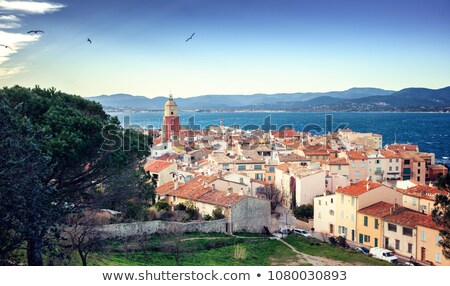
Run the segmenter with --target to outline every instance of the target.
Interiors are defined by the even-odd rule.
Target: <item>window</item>
[[[331,202],[332,204],[334,200],[332,199],[334,198],[331,198]]]
[[[413,235],[413,229],[409,228],[403,227],[403,235],[410,236],[412,237]]]
[[[321,213],[319,212],[318,214],[318,218],[321,219]]]
[[[269,168],[269,172],[275,172],[275,167],[271,166]]]
[[[177,201],[177,197],[175,195],[173,198],[174,203],[175,202]]]
[[[420,176],[418,176],[417,179],[417,181],[420,181]]]
[[[394,224],[388,223],[388,230],[393,232],[397,232],[397,226]]]
[[[422,166],[421,165],[420,161],[419,163],[418,161],[418,167]]]
[[[392,159],[389,159],[389,163],[392,163]]]
[[[417,172],[419,175],[421,173],[421,169],[418,169]]]
[[[254,165],[254,169],[257,170],[262,170],[262,165]]]
[[[319,159],[319,156],[316,156],[316,159]]]
[[[239,172],[240,171],[246,170],[246,166],[244,165],[239,165],[238,168]]]
[[[244,184],[244,179],[242,178],[240,178],[240,184]]]
[[[397,171],[399,171],[399,166],[396,166],[395,169]]]
[[[440,235],[436,235],[435,239],[436,245],[440,245],[440,241],[441,239]]]
[[[366,226],[367,228],[368,224],[368,217],[366,216],[364,216],[364,226]]]
[[[365,168],[365,164],[364,160],[361,164],[361,167],[364,168]]]
[[[352,162],[352,168],[355,168],[355,162]]]
[[[352,207],[353,206],[355,205],[355,197],[352,197],[351,200]]]
[[[378,158],[376,161],[376,164],[380,164],[380,160]]]
[[[378,229],[379,227],[379,223],[378,219],[375,219],[374,224],[375,229]]]
[[[263,174],[255,174],[255,179],[258,180],[263,180]]]
[[[404,160],[404,164],[407,165],[411,164],[410,163],[410,160]]]
[[[412,200],[412,205],[415,206],[417,205],[417,200],[418,199],[414,198]]]
[[[329,213],[331,216],[334,216],[334,211],[332,210],[330,210]]]
[[[341,204],[345,203],[344,202],[344,196],[345,195],[341,194]]]
[[[370,242],[370,236],[366,235],[364,235],[364,242]]]
[[[427,232],[423,231],[421,233],[421,241],[425,242],[426,240],[426,233]]]
[[[400,248],[400,241],[399,240],[395,240],[395,249],[399,250]]]
[[[359,171],[356,171],[355,174],[356,177],[359,177]]]
[[[438,253],[436,255],[436,262],[441,263],[441,255],[442,254]]]
[[[355,220],[355,215],[353,212],[351,215],[351,221],[354,222]]]
[[[268,176],[268,181],[271,181],[271,176]]]
[[[338,164],[338,170],[341,170],[342,169],[340,164],[339,166]]]
[[[389,171],[392,171],[392,166],[389,166]]]
[[[412,253],[412,251],[413,245],[410,243],[408,243],[408,253]]]
[[[399,163],[399,159],[397,157],[396,162],[397,163]]]
[[[321,205],[321,200],[318,200],[318,204]]]

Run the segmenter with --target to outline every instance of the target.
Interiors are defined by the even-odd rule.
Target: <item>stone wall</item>
[[[220,219],[222,220],[207,221],[183,223],[157,220],[141,222],[129,223],[113,224],[101,226],[99,230],[104,238],[120,238],[132,236],[141,235],[145,233],[148,234],[169,233],[174,232],[181,233],[194,232],[209,233],[213,232],[222,233],[226,233],[226,219]]]
[[[231,216],[232,232],[243,232],[262,233],[265,226],[271,229],[271,214],[270,201],[266,200],[248,197],[233,205],[231,211]]]

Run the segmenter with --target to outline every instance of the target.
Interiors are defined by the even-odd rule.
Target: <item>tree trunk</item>
[[[27,241],[27,257],[28,265],[31,266],[43,266],[42,251],[42,240],[38,238],[39,239],[33,239],[33,238]]]
[[[83,266],[87,266],[87,255],[84,255],[82,251],[78,251],[82,261]]]

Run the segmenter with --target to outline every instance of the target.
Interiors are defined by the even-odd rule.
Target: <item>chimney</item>
[[[176,177],[174,180],[174,190],[177,190],[179,186],[178,180]]]
[[[207,186],[207,182],[205,180],[203,183],[203,187],[206,187]]]
[[[212,191],[215,191],[216,190],[215,185],[216,184],[212,184]]]
[[[423,197],[426,195],[426,191],[425,190],[421,190],[420,194],[422,198]]]
[[[233,193],[233,189],[230,185],[227,189],[228,193],[228,195],[231,195]]]
[[[371,190],[370,189],[370,185],[369,181],[367,181],[366,188],[367,191]]]

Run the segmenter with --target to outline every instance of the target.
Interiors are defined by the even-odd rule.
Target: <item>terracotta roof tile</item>
[[[175,165],[175,163],[161,160],[153,160],[148,162],[145,164],[144,169],[146,171],[157,173],[173,165]]]
[[[395,152],[391,150],[381,150],[380,152],[383,157],[388,158],[400,158],[400,156]]]
[[[443,190],[439,190],[438,188],[426,186],[427,185],[418,185],[414,187],[412,187],[401,191],[406,195],[432,200],[434,200],[436,195],[439,194],[448,195],[449,193],[448,192]]]
[[[328,160],[328,165],[349,165],[349,164],[345,158],[336,158]]]
[[[369,158],[363,153],[358,151],[357,151],[349,151],[348,150],[347,155],[350,160],[365,160]]]
[[[281,164],[275,167],[275,169],[276,169],[280,170],[284,172],[288,172],[290,164],[291,163],[286,162],[286,163]]]
[[[304,161],[310,161],[310,159],[308,159],[299,155],[295,154],[290,154],[286,155],[279,155],[280,162],[287,162]]]
[[[370,181],[371,182],[365,181],[361,181],[359,182],[342,188],[338,188],[335,193],[338,193],[353,196],[357,196],[379,187],[383,186],[382,184]],[[369,184],[369,190],[367,190],[367,184]]]
[[[417,226],[419,224],[426,224],[429,220],[429,216],[425,214],[405,208],[401,207],[398,209],[391,215],[386,216],[384,219],[387,222],[393,223],[404,226],[413,228]]]
[[[240,201],[247,197],[246,196],[242,196],[235,193],[228,194],[230,193],[222,191],[221,191],[215,190],[217,191],[211,191],[204,194],[196,199],[198,201],[214,205],[224,206],[225,207],[229,207]]]
[[[393,204],[387,203],[383,201],[379,202],[359,210],[358,211],[359,213],[369,215],[375,217],[384,217],[388,215],[390,215],[391,209],[393,206]]]

